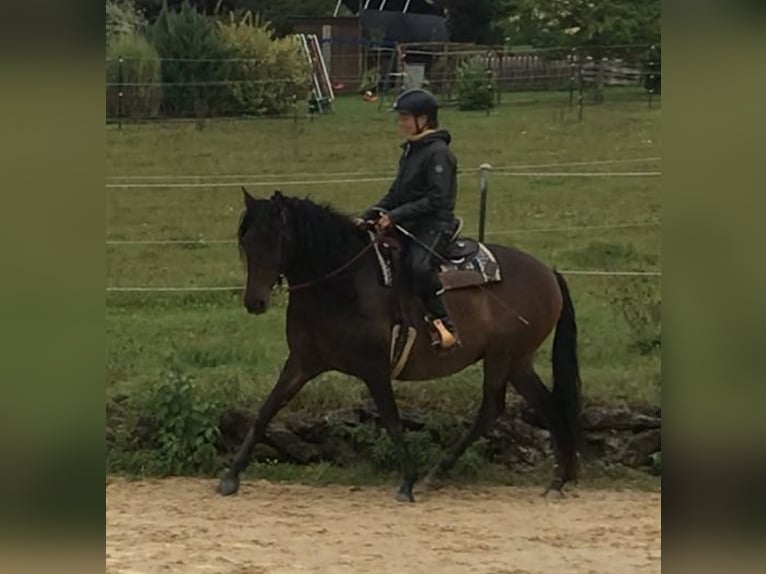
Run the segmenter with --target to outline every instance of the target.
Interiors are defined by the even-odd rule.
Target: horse
[[[397,298],[409,296],[383,284],[378,261],[369,232],[360,229],[351,218],[326,205],[320,205],[308,199],[286,196],[277,191],[269,199],[256,199],[243,188],[245,208],[238,229],[238,245],[247,273],[243,303],[249,314],[263,314],[268,308],[273,287],[285,277],[290,291],[286,315],[286,334],[289,351],[276,384],[260,406],[245,439],[216,488],[221,495],[232,495],[238,491],[240,474],[248,466],[254,445],[263,440],[270,420],[310,381],[325,372],[336,371],[362,379],[395,446],[401,467],[402,481],[396,495],[397,500],[414,502],[413,487],[418,478],[416,464],[407,447],[392,386],[391,353],[393,314]],[[580,410],[580,383],[575,312],[566,280],[557,272],[519,249],[487,244],[503,273],[499,282],[447,291],[445,301],[463,339],[461,346],[446,355],[439,352],[429,343],[425,321],[418,321],[417,334],[409,359],[396,380],[415,381],[435,379],[454,374],[477,362],[483,361],[483,398],[472,425],[427,474],[426,485],[444,477],[468,446],[484,434],[504,411],[509,382],[547,423],[556,461],[554,475],[545,492],[558,497],[566,483],[576,480],[578,461],[578,417]],[[552,358],[553,384],[550,391],[536,373],[532,363],[536,352],[555,327]]]

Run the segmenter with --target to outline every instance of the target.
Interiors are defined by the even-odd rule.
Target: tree
[[[602,59],[614,51],[610,46],[647,45],[660,42],[660,0],[546,0],[519,0],[518,11],[506,21],[506,27],[515,45],[528,44],[539,47],[579,48],[581,53],[592,57],[598,63],[596,101],[602,100],[603,76]]]
[[[450,39],[455,42],[468,42],[480,44],[497,44],[502,43],[505,35],[502,23],[508,19],[515,11],[519,0],[446,0],[444,4],[447,15],[447,22],[450,33]]]
[[[152,28],[152,39],[159,55],[163,59],[162,70],[162,80],[165,87],[163,95],[163,111],[168,114],[182,116],[202,116],[225,113],[227,104],[225,83],[229,76],[231,64],[228,60],[234,54],[217,33],[214,20],[197,11],[189,2],[183,2],[177,11],[164,7]]]
[[[199,11],[209,15],[235,13],[242,16],[249,11],[271,22],[276,34],[281,36],[292,32],[292,18],[299,16],[328,16],[332,15],[336,2],[335,0],[193,0],[189,2]],[[162,9],[163,1],[167,1],[169,8],[178,8],[185,0],[136,0],[136,5],[142,10],[148,19],[153,20],[157,17]]]
[[[533,45],[552,46],[601,46],[635,44],[648,44],[658,41],[660,34],[660,0],[646,0],[638,2],[634,0],[519,0],[518,12],[510,19],[515,25],[518,38]]]
[[[124,36],[129,36],[141,32],[146,25],[146,21],[141,12],[131,0],[106,0],[106,39],[108,44],[114,39]]]

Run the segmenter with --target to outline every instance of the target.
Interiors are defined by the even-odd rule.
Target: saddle
[[[447,241],[437,252],[435,256],[438,260],[440,279],[445,290],[452,290],[502,281],[500,268],[493,253],[483,244],[473,239],[462,237],[463,221],[460,217],[456,221]],[[406,245],[409,239],[398,233],[386,236],[382,242],[377,244],[375,248],[381,270],[381,274],[384,285],[392,287],[395,270],[405,269],[400,260],[403,256]]]

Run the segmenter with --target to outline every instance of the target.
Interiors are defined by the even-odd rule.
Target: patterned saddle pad
[[[459,238],[447,247],[443,255],[448,261],[441,262],[440,269],[440,278],[446,291],[502,281],[500,267],[494,255],[486,245],[472,239]],[[401,245],[394,245],[395,240],[384,244],[382,249],[379,244],[375,243],[375,250],[381,271],[384,285],[389,286],[393,285],[393,268],[391,257],[396,257],[392,254],[401,251]],[[372,233],[371,240],[375,240]]]

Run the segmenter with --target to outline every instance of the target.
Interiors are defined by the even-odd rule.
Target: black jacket
[[[387,194],[363,215],[369,219],[380,209],[387,211],[393,223],[400,224],[411,231],[434,227],[446,229],[454,225],[454,212],[457,190],[457,160],[448,147],[452,136],[445,130],[438,130],[427,134],[419,139],[402,143],[403,152],[401,156],[397,175]]]

